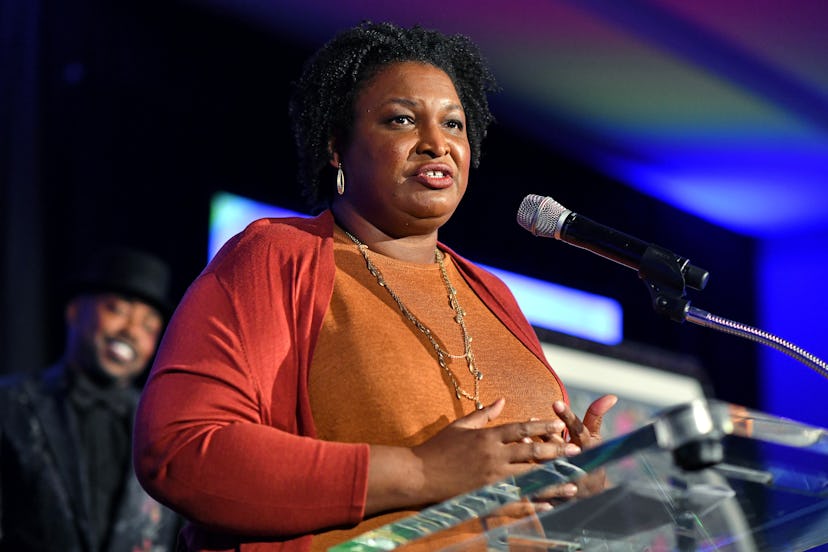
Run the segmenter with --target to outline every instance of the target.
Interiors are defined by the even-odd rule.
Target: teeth
[[[444,177],[444,173],[441,171],[426,171],[425,175],[429,177],[438,178]]]
[[[111,354],[122,361],[128,362],[134,360],[136,353],[134,349],[128,344],[122,341],[109,341],[108,348]]]

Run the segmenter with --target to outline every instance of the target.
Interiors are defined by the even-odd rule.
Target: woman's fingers
[[[600,442],[600,431],[603,417],[616,403],[618,399],[613,395],[604,395],[595,400],[588,409],[583,421],[562,401],[556,401],[553,405],[554,410],[569,430],[571,441],[585,448],[592,446]]]
[[[479,429],[486,426],[500,415],[505,405],[505,399],[499,397],[496,401],[480,410],[476,410],[469,414],[453,422],[451,426],[470,429]]]
[[[535,439],[550,440],[556,437],[561,437],[562,433],[566,426],[561,420],[533,420],[535,419],[524,422],[518,422],[501,425],[497,428],[501,433],[501,438],[504,443],[525,441],[528,439],[534,440]]]
[[[532,464],[539,463],[561,457],[575,456],[581,452],[581,448],[573,443],[567,443],[559,438],[555,441],[542,441],[538,440],[509,444],[509,461],[513,464]]]
[[[590,435],[589,431],[577,415],[571,410],[567,404],[562,401],[554,401],[553,408],[555,412],[563,422],[569,431],[571,441],[582,446],[586,445],[590,440]]]
[[[614,395],[604,395],[595,400],[588,408],[583,420],[584,425],[594,434],[598,434],[600,431],[604,415],[617,403],[618,397]]]
[[[539,501],[545,501],[562,498],[572,498],[578,494],[579,488],[575,483],[569,482],[544,488],[535,495],[533,495],[532,500]]]
[[[582,447],[596,445],[602,417],[616,401],[614,397],[600,399],[593,404],[582,422],[564,403],[555,403],[554,408],[560,419],[533,419],[496,425],[506,402],[500,399],[483,408],[455,421],[427,441],[413,448],[415,467],[423,475],[417,480],[423,483],[415,492],[423,503],[438,501],[511,475],[517,475],[533,468],[536,464],[580,454]],[[554,498],[569,498],[579,487],[564,485],[549,491]],[[570,439],[565,439],[564,432],[569,429]]]
[[[552,505],[547,502],[536,502],[525,500],[507,504],[501,507],[492,513],[490,517],[494,517],[502,523],[501,518],[522,519],[528,516],[548,511],[552,509]]]

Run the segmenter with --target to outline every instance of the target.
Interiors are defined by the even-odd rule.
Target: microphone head
[[[523,199],[517,213],[517,222],[525,229],[537,236],[546,237],[560,238],[560,226],[566,218],[570,211],[550,197],[546,197],[534,194],[530,194]]]

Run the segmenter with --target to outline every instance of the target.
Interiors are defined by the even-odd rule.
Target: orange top
[[[380,286],[354,243],[336,227],[334,249],[336,268],[334,291],[315,350],[309,375],[310,403],[319,438],[332,441],[369,443],[410,447],[422,443],[451,422],[475,409],[472,401],[456,398],[453,385],[438,363],[432,344],[402,313],[386,289]],[[471,337],[476,366],[484,375],[480,383],[480,400],[485,406],[504,396],[506,405],[496,424],[535,418],[555,419],[551,403],[564,397],[555,377],[488,309],[462,278],[447,255],[446,270],[465,314],[465,324]],[[369,250],[369,257],[404,304],[433,334],[443,349],[454,355],[463,355],[463,339],[437,263],[426,265],[402,262]],[[324,533],[313,538],[313,549],[318,551],[415,512],[410,511],[379,515],[350,530]],[[473,395],[473,380],[464,359],[445,359],[462,389]]]

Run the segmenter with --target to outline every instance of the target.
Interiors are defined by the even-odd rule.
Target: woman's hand
[[[571,433],[582,428],[565,412],[566,419],[532,420],[485,427],[500,415],[506,402],[502,398],[483,409],[472,413],[452,423],[426,442],[411,449],[382,446],[371,446],[366,514],[392,509],[417,507],[438,502],[528,470],[538,463],[562,456],[571,456],[579,453],[583,442],[580,433],[577,441],[565,442],[562,435],[569,419]],[[599,406],[592,417],[586,416],[587,428],[599,428],[601,411]],[[572,489],[561,489],[560,493],[567,496]]]
[[[570,441],[583,449],[590,448],[601,443],[600,431],[604,415],[617,403],[617,397],[613,395],[603,395],[590,404],[582,422],[563,401],[556,401],[553,405],[553,409],[564,423],[569,431]]]
[[[553,409],[566,426],[569,432],[569,443],[578,446],[581,450],[594,447],[601,443],[600,431],[604,415],[617,403],[617,397],[613,395],[604,395],[593,401],[589,406],[582,422],[563,401],[556,401],[553,405]],[[597,470],[577,480],[577,484],[567,484],[569,496],[588,496],[604,490],[607,484],[604,470]],[[546,492],[544,498],[549,498]]]

